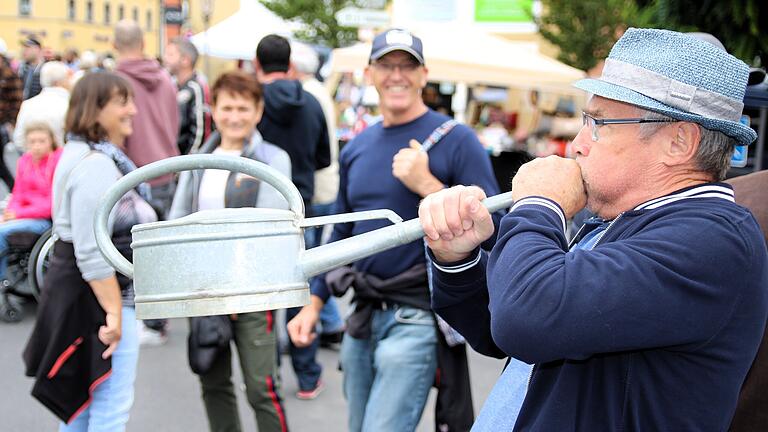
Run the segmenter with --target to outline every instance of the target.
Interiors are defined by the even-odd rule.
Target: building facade
[[[69,48],[74,48],[81,52],[85,50],[92,50],[98,53],[111,52],[113,27],[115,23],[122,19],[135,19],[145,31],[145,43],[147,55],[155,56],[160,52],[161,0],[1,0],[0,5],[0,35],[6,42],[9,54],[17,56],[20,52],[20,40],[30,35],[35,35],[41,42],[44,48],[49,49],[55,53],[60,53]]]

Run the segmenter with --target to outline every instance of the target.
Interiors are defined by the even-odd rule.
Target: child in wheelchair
[[[39,253],[42,246],[49,235],[38,246],[39,237],[51,229],[52,184],[53,176],[62,150],[57,145],[55,135],[50,125],[42,123],[30,123],[25,129],[26,152],[17,162],[16,178],[10,199],[0,219],[0,307],[0,319],[7,321],[16,321],[21,318],[19,302],[14,295],[33,295],[36,291],[34,283],[27,280],[29,276],[30,262],[37,263],[38,256],[30,253]]]

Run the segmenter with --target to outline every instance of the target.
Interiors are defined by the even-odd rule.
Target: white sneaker
[[[166,332],[151,329],[142,324],[139,330],[139,342],[140,346],[159,346],[163,345],[167,342],[168,338]]]

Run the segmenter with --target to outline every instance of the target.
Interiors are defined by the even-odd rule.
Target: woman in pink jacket
[[[6,256],[8,245],[7,236],[15,232],[32,232],[41,234],[51,227],[52,189],[52,182],[55,168],[61,154],[61,149],[58,149],[53,131],[47,123],[31,123],[25,129],[25,136],[27,151],[17,162],[17,173],[10,200],[2,215],[2,223],[0,223],[0,281],[5,278],[7,261]]]

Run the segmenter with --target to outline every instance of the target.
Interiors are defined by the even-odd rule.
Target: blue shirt
[[[528,383],[531,378],[532,366],[511,357],[501,376],[493,388],[482,408],[472,428],[472,432],[508,430],[513,429],[526,394]],[[575,245],[574,249],[591,250],[601,238],[604,231],[609,226],[609,222],[604,222],[590,231]]]
[[[335,212],[342,213],[379,209],[391,209],[406,220],[418,217],[418,208],[421,198],[392,175],[392,160],[399,150],[409,147],[409,141],[413,139],[422,142],[449,117],[430,110],[409,123],[386,127],[378,123],[367,128],[342,149],[339,160],[340,182]],[[492,170],[489,157],[478,140],[474,131],[463,125],[458,125],[429,151],[429,169],[446,187],[460,184],[480,186],[489,197],[498,193],[498,186]],[[425,262],[423,247],[420,240],[359,260],[352,265],[355,269],[386,280],[402,273],[417,264]],[[389,225],[387,220],[373,220],[335,225],[330,241],[339,240]],[[324,300],[328,298],[329,294],[322,274],[311,281],[311,292]]]

